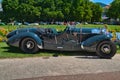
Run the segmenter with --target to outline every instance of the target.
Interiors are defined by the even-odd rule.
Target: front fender
[[[98,43],[105,40],[110,40],[112,38],[110,36],[106,35],[98,35],[91,37],[81,43],[81,48],[84,50],[92,52],[96,52],[96,48]]]
[[[110,40],[112,38],[110,36],[106,35],[98,35],[91,37],[86,40],[82,42],[82,46],[85,47],[90,47],[97,44],[99,42],[105,40]]]
[[[22,32],[24,33],[20,33],[15,35],[8,39],[7,43],[10,45],[14,46],[19,47],[20,41],[25,38],[28,37],[32,38],[33,39],[37,42],[38,45],[41,45],[42,43],[42,41],[38,35],[34,33],[30,32]]]

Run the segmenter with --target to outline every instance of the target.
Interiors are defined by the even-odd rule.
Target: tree
[[[41,12],[42,12],[41,16],[41,20],[50,21],[52,21],[50,20],[56,16],[56,13],[53,11],[55,11],[55,7],[54,0],[44,0],[42,1],[41,1],[40,5],[42,8]],[[53,13],[53,14],[52,15],[52,13]]]
[[[18,0],[3,0],[3,4],[2,2],[3,6],[3,10],[4,10],[2,15],[3,17],[2,16],[3,20],[4,20],[8,22],[11,21],[15,20],[15,19],[17,16],[17,11],[19,4]]]
[[[23,22],[24,21],[33,22],[39,20],[41,12],[40,14],[40,11],[38,7],[35,7],[29,4],[21,3],[21,4],[18,8],[18,10],[17,10],[19,14],[18,13],[17,20],[19,20]]]
[[[85,21],[83,22],[87,21],[90,21],[92,16],[92,12],[90,4],[91,4],[89,0],[76,0],[72,2],[71,11],[70,9],[71,16],[71,20],[80,21]]]
[[[42,0],[44,1],[41,1],[41,4],[40,2],[42,9],[41,13],[42,12],[41,16],[41,20],[53,22],[56,20],[60,20],[63,19],[64,16],[61,10],[62,10],[61,5],[62,7],[62,1],[60,0]]]
[[[63,2],[62,6],[60,7],[62,7],[61,12],[63,13],[64,17],[64,21],[69,21],[71,19],[70,16],[70,10],[72,2],[72,0],[62,0]]]
[[[83,0],[81,4],[83,6],[84,10],[83,9],[84,15],[82,21],[87,22],[91,22],[91,20],[92,16],[95,16],[93,15],[92,14],[91,4],[93,4],[88,0]]]
[[[4,0],[3,3],[3,8],[4,10],[3,15],[2,15],[4,20],[8,22],[11,21],[17,20],[20,21],[25,21],[23,20],[27,21],[32,22],[39,19],[37,18],[40,18],[40,9],[39,11],[40,7],[35,7],[34,4],[35,6],[35,1],[33,0]]]
[[[92,15],[91,21],[94,22],[101,21],[102,12],[103,10],[99,4],[95,4],[91,3],[91,7],[92,13],[93,17]]]
[[[3,7],[4,11],[1,16],[3,20],[7,21],[7,22],[11,20],[11,21],[16,20],[21,22],[26,21],[30,22],[41,21],[50,21],[48,22],[55,21],[79,21],[83,22],[82,21],[86,22],[87,20],[87,22],[94,21],[100,21],[101,17],[101,13],[102,11],[100,6],[95,4],[95,3],[90,2],[90,0],[3,0]]]
[[[111,5],[107,13],[107,16],[111,18],[118,19],[116,18],[120,18],[120,9],[119,11],[120,7],[120,0],[114,0],[111,4]]]
[[[64,19],[64,15],[62,11],[63,7],[63,1],[61,0],[54,0],[55,8],[56,6],[55,10],[57,13],[56,20],[59,21],[63,20]]]

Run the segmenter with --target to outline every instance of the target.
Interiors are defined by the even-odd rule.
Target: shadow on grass
[[[48,50],[40,50],[41,53],[44,53],[53,54],[53,57],[64,56],[81,56],[82,59],[83,58],[87,58],[89,56],[96,56],[96,54],[92,52],[80,51],[62,51]],[[76,57],[76,58],[80,58],[81,57]]]
[[[0,47],[5,50],[4,51],[4,52],[15,53],[23,53],[24,54],[19,48],[15,47]]]
[[[41,50],[37,53],[36,54],[40,54],[40,53],[43,53],[44,54],[45,53],[45,54],[51,54],[53,57],[58,57],[58,56],[79,56],[75,58],[91,58],[92,59],[93,58],[93,59],[97,59],[96,54],[92,52],[81,51],[81,52],[80,51],[54,51],[54,50]],[[29,53],[25,53],[23,52],[18,48],[17,47],[1,47],[2,49],[4,49],[4,52],[7,52],[7,53],[15,53],[15,54],[29,54]],[[43,55],[43,56],[45,56]],[[80,57],[79,57],[80,56]]]

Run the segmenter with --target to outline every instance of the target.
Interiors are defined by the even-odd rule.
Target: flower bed
[[[7,29],[3,28],[0,28],[0,42],[1,42],[6,40],[6,36],[8,32]]]

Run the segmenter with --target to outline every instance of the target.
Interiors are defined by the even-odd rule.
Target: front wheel
[[[24,38],[21,43],[20,46],[21,50],[25,52],[26,53],[36,53],[39,49],[35,40],[31,38]]]
[[[96,52],[99,57],[104,58],[108,58],[108,59],[112,58],[115,54],[117,49],[115,44],[113,42],[109,41],[104,41],[99,44],[98,45],[96,49]]]

